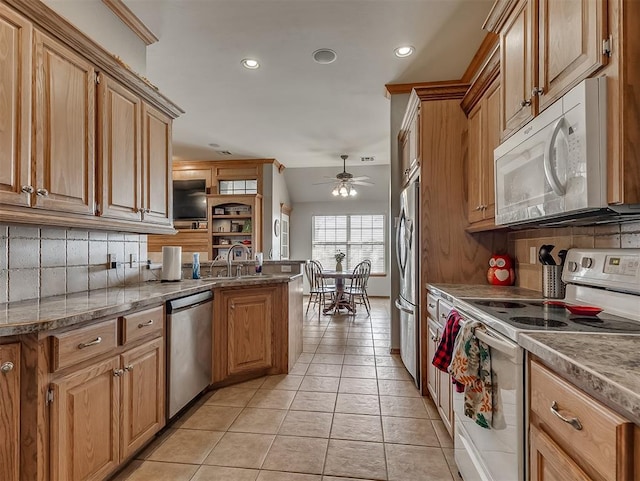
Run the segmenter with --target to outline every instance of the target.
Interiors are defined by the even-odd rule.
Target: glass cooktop
[[[603,312],[595,316],[571,314],[564,306],[564,302],[560,301],[494,300],[480,300],[466,299],[465,301],[484,313],[492,317],[508,324],[518,330],[541,330],[616,333],[640,333],[640,322],[635,321]]]

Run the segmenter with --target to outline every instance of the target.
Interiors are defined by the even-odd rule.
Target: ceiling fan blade
[[[362,185],[371,186],[375,185],[374,183],[366,181],[354,181],[351,183],[358,185]]]
[[[314,183],[311,185],[319,185],[332,184],[336,183],[336,182],[335,178],[334,180],[319,182]]]
[[[351,179],[352,181],[356,181],[367,180],[371,178],[368,176],[359,176],[357,177],[352,177]]]

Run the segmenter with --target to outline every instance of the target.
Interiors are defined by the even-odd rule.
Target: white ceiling
[[[127,0],[127,4],[161,40],[147,50],[147,77],[188,113],[174,122],[174,156],[184,159],[276,158],[287,167],[333,166],[332,174],[339,172],[340,153],[350,154],[350,162],[359,162],[359,156],[375,156],[377,164],[388,164],[390,152],[390,101],[384,97],[384,84],[443,80],[460,78],[484,36],[481,26],[493,0]],[[319,48],[331,48],[337,52],[337,61],[322,66],[313,61],[312,52]],[[393,49],[404,44],[414,45],[417,53],[406,59],[395,58]],[[262,67],[252,71],[242,68],[239,62],[248,57],[259,59]],[[229,150],[234,156],[220,156],[216,150]]]

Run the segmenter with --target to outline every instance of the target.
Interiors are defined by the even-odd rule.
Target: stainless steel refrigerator
[[[410,183],[401,193],[401,204],[399,216],[396,226],[396,255],[400,273],[400,285],[399,296],[395,301],[395,306],[400,310],[400,350],[402,361],[413,378],[416,385],[420,389],[420,366],[419,309],[420,248],[419,209],[419,198],[420,184],[419,179]]]

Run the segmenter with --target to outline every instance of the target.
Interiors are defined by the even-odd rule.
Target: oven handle
[[[518,354],[520,349],[518,345],[500,339],[486,330],[482,329],[476,329],[474,335],[475,333],[476,338],[493,348],[513,359],[517,359]]]

